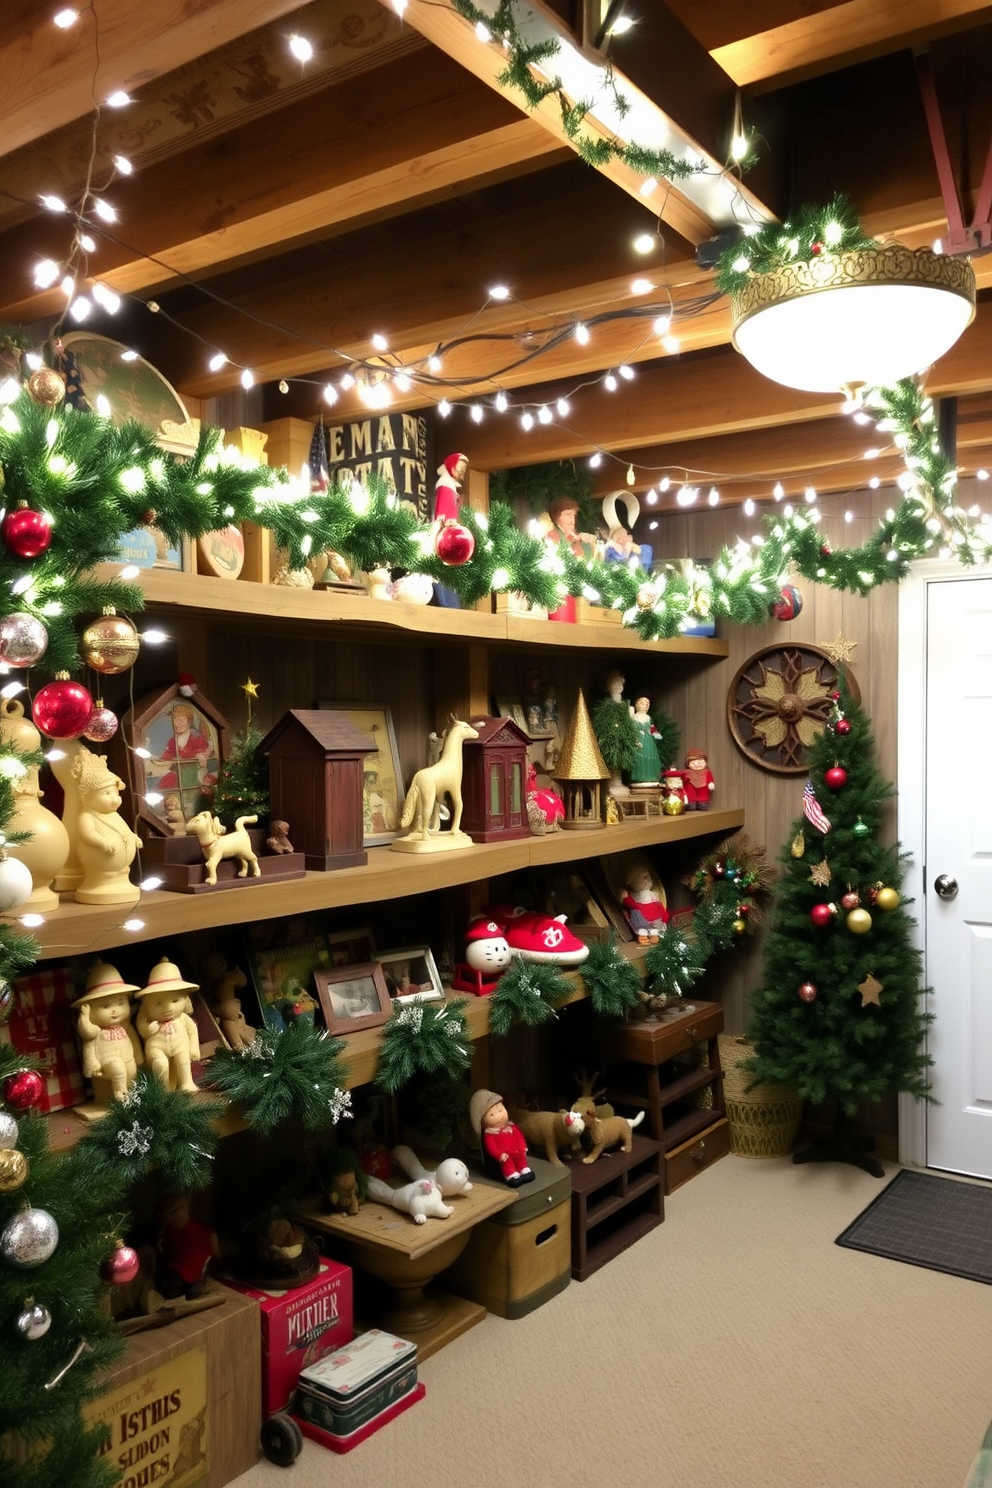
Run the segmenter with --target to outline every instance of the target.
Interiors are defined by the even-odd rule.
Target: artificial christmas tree
[[[902,876],[899,848],[880,843],[884,804],[894,793],[872,762],[873,742],[868,716],[843,693],[836,693],[832,717],[810,752],[810,778],[803,795],[803,816],[794,824],[780,858],[784,871],[778,883],[766,947],[763,986],[752,994],[749,1032],[758,1050],[749,1068],[757,1080],[794,1086],[810,1102],[836,1101],[837,1112],[833,1136],[795,1155],[795,1161],[833,1160],[850,1162],[879,1177],[884,1171],[853,1130],[858,1100],[877,1100],[893,1090],[927,1097],[925,1032],[929,1017],[920,1006],[922,958],[912,941],[913,923],[898,895]]]

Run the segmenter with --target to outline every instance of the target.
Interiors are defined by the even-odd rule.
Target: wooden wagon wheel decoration
[[[729,729],[736,745],[752,763],[775,773],[796,774],[807,771],[807,751],[825,727],[833,705],[832,695],[842,678],[854,702],[860,703],[860,691],[848,667],[835,662],[825,649],[812,644],[771,645],[755,653],[738,671],[728,693],[727,710]]]

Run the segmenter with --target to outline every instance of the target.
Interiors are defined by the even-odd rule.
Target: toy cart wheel
[[[263,1423],[260,1434],[260,1445],[264,1456],[275,1465],[288,1467],[293,1464],[301,1452],[303,1443],[303,1434],[297,1422],[289,1414],[279,1413],[269,1418]]]

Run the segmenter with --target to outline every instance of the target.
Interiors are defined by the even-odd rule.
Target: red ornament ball
[[[116,734],[118,727],[118,719],[115,713],[98,702],[94,709],[89,722],[83,732],[82,737],[90,741],[100,743],[106,743]]]
[[[447,566],[462,566],[471,559],[475,550],[475,540],[471,532],[464,525],[452,520],[444,523],[437,534],[435,541],[435,554]]]
[[[848,777],[846,770],[841,766],[835,765],[826,770],[824,777],[824,782],[829,789],[833,791],[839,791],[846,785]]]
[[[830,698],[834,701],[839,701],[841,697],[840,691],[836,690],[830,693]]]
[[[832,554],[832,550],[829,545],[824,543],[820,548],[820,556],[823,558],[829,558]]]
[[[854,890],[850,890],[841,897],[841,904],[844,909],[850,911],[860,906],[860,896],[858,892]]]
[[[36,1070],[21,1070],[9,1076],[3,1083],[3,1097],[7,1107],[16,1112],[24,1112],[35,1106],[40,1100],[44,1090],[44,1083],[41,1075]]]
[[[810,251],[813,256],[819,256],[823,250],[823,244],[820,242],[813,242]]]
[[[851,724],[849,720],[845,718],[839,718],[835,725],[835,732],[839,735],[846,735],[850,733],[851,728]]]
[[[24,504],[8,512],[0,525],[0,538],[10,553],[21,559],[33,559],[42,555],[50,545],[52,534],[52,527],[45,515],[28,507]]]
[[[135,1249],[129,1245],[118,1243],[112,1255],[104,1261],[101,1267],[101,1276],[104,1281],[114,1286],[125,1286],[134,1280],[140,1268],[140,1259]]]
[[[792,620],[799,615],[803,607],[803,600],[801,592],[794,585],[784,585],[780,591],[779,598],[769,605],[769,615],[783,622]]]
[[[813,1002],[818,995],[818,988],[812,982],[805,982],[798,987],[798,994],[801,1000],[807,1003]]]
[[[832,922],[835,910],[833,905],[826,903],[818,903],[811,908],[809,917],[812,923],[819,928],[824,928]]]
[[[34,723],[43,734],[52,739],[69,739],[79,737],[90,723],[94,710],[94,703],[91,695],[85,687],[67,677],[60,677],[55,681],[48,684],[37,693],[34,699],[32,713]]]

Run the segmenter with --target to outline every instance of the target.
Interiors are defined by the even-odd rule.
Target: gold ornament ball
[[[901,901],[901,897],[897,890],[889,886],[884,886],[877,891],[874,902],[879,909],[885,911],[890,911],[895,909]]]
[[[28,1177],[29,1167],[28,1161],[23,1152],[12,1148],[0,1149],[0,1193],[12,1193],[23,1185]]]
[[[734,933],[740,935],[744,933],[746,929],[746,922],[742,919],[737,919],[733,922],[732,926]]]
[[[32,373],[27,382],[27,389],[31,397],[42,407],[55,407],[64,400],[66,389],[64,380],[59,373],[48,367],[42,367]]]
[[[872,925],[871,915],[864,908],[857,908],[848,913],[846,922],[847,927],[853,934],[865,934],[871,929]]]
[[[662,809],[664,815],[675,816],[682,814],[684,809],[684,804],[680,796],[665,797],[662,803]]]
[[[644,584],[639,587],[636,596],[636,604],[639,609],[650,609],[655,605],[657,598],[657,592],[651,584]]]
[[[139,650],[139,639],[135,626],[128,618],[114,614],[105,614],[90,624],[83,632],[80,645],[82,657],[85,663],[99,673],[106,675],[120,674],[130,669],[137,658]]]

